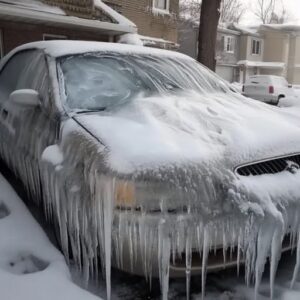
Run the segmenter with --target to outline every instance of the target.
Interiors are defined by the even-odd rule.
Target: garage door
[[[230,82],[232,82],[234,77],[234,69],[233,67],[223,66],[217,66],[216,69],[216,73],[221,77],[226,80]]]

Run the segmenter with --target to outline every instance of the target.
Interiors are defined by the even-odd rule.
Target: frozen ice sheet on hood
[[[95,114],[81,115],[75,118],[102,141],[109,148],[109,163],[112,168],[121,172],[135,170],[144,167],[153,167],[170,163],[216,163],[221,162],[232,169],[236,165],[255,159],[264,158],[299,151],[300,147],[300,124],[293,122],[290,114],[273,107],[246,99],[233,93],[205,94],[190,93],[175,96],[161,96],[145,98],[139,97],[122,105],[110,109],[106,112]]]

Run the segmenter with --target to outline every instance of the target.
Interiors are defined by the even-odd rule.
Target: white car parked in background
[[[288,84],[287,80],[284,77],[267,75],[253,75],[248,78],[245,83],[243,87],[243,93],[245,96],[271,104],[277,105],[280,99],[289,96],[294,96],[294,90],[292,89],[292,85]]]

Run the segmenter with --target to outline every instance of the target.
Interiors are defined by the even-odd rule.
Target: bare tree
[[[288,18],[288,15],[283,3],[283,1],[275,0],[257,0],[256,6],[254,10],[254,14],[258,17],[263,24],[281,24],[286,22]]]
[[[255,10],[254,8],[254,13],[260,20],[264,24],[270,23],[271,21],[272,15],[275,11],[276,0],[257,0],[257,4]]]
[[[229,23],[234,22],[239,23],[242,17],[245,12],[245,5],[239,0],[222,0],[221,4],[220,21],[226,23],[224,22]]]
[[[245,11],[245,7],[244,3],[240,0],[221,0],[220,17],[220,21],[225,23],[226,22],[230,23],[233,22],[239,22]],[[180,4],[179,9],[180,17],[188,19],[195,19],[199,20],[200,16],[201,8],[201,0],[180,0]]]
[[[201,0],[180,0],[179,7],[179,14],[181,18],[190,19],[197,19],[197,21],[200,17],[201,5]]]
[[[198,42],[198,61],[202,63],[212,70],[215,71],[216,64],[215,57],[216,40],[217,30],[218,25],[220,16],[220,10],[221,0],[203,0],[201,7],[200,24]]]

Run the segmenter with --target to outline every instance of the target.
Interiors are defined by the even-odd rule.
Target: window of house
[[[43,35],[43,39],[44,41],[51,40],[63,40],[67,39],[67,37],[63,35],[59,35],[51,34],[44,33]]]
[[[0,59],[3,57],[4,53],[3,40],[2,31],[0,28]]]
[[[164,11],[169,11],[169,0],[153,0],[153,8]]]
[[[235,38],[232,36],[225,36],[224,39],[224,48],[225,52],[230,53],[234,53],[235,42]]]
[[[256,39],[252,39],[251,53],[254,55],[260,55],[261,53],[261,41]]]

